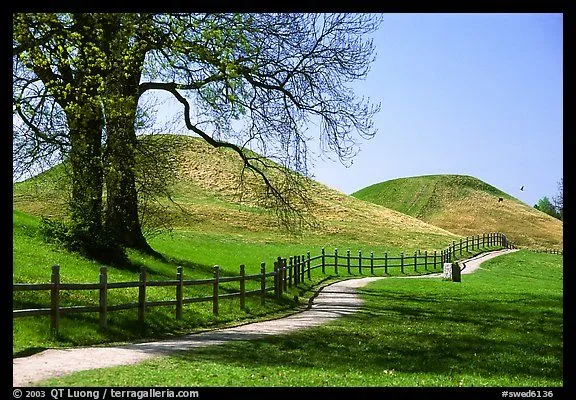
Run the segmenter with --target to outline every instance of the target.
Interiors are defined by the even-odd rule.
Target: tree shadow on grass
[[[381,309],[382,301],[376,302],[336,323],[291,334],[247,341],[236,341],[223,346],[215,346],[180,352],[176,356],[188,362],[203,360],[251,368],[262,366],[283,366],[287,368],[314,367],[343,373],[352,369],[362,373],[377,373],[384,370],[389,371],[446,375],[471,374],[488,377],[494,376],[524,377],[528,380],[537,379],[562,380],[562,323],[561,298],[557,296],[526,295],[527,300],[513,299],[508,301],[458,300],[449,311],[434,295],[406,296],[400,293],[381,293],[377,294],[386,302],[386,307]]]

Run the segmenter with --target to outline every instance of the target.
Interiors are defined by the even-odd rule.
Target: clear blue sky
[[[434,174],[461,174],[473,176],[532,206],[545,195],[551,200],[558,194],[558,183],[563,175],[563,13],[495,13],[491,14],[461,13],[394,13],[385,15],[379,31],[373,35],[377,56],[366,80],[354,84],[355,93],[381,103],[381,110],[375,117],[376,136],[372,140],[360,142],[360,151],[350,167],[314,156],[311,172],[317,181],[349,194],[372,184],[398,178]],[[173,101],[164,110],[180,110],[180,106]],[[187,132],[183,126],[172,131]]]
[[[373,36],[378,55],[366,80],[355,85],[357,92],[381,103],[381,110],[374,119],[378,132],[372,140],[362,142],[360,151],[349,168],[330,161],[315,162],[314,179],[348,194],[372,184],[397,178],[433,174],[466,174],[482,180],[532,206],[543,196],[553,197],[558,194],[557,184],[563,175],[563,14],[501,14],[428,14],[386,14],[380,30]]]

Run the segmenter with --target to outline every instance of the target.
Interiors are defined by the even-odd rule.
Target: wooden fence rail
[[[545,253],[552,254],[563,255],[563,250],[553,249],[532,249],[531,251],[538,253]]]
[[[20,317],[44,315],[51,315],[51,333],[57,334],[61,314],[99,312],[99,323],[101,327],[107,328],[107,312],[131,309],[138,309],[138,322],[144,322],[147,308],[162,306],[175,306],[177,320],[182,318],[183,305],[198,302],[212,302],[213,314],[218,315],[220,299],[240,297],[240,309],[245,309],[245,302],[246,296],[260,296],[261,304],[264,304],[267,292],[274,290],[274,286],[267,285],[267,278],[275,276],[276,272],[266,273],[265,263],[261,263],[260,274],[245,275],[245,265],[240,265],[240,276],[220,277],[220,266],[214,266],[212,279],[184,280],[182,267],[177,267],[176,280],[148,281],[145,268],[141,267],[138,281],[128,282],[108,282],[107,266],[101,266],[99,283],[61,283],[60,278],[60,266],[56,265],[52,266],[51,283],[28,284],[22,283],[13,283],[13,291],[50,291],[50,308],[13,310],[13,317]],[[98,290],[99,294],[98,305],[86,306],[72,306],[64,307],[60,306],[61,291],[77,291],[79,290]],[[110,305],[108,301],[108,291],[119,288],[138,288],[138,301],[133,303]],[[175,286],[175,300],[161,300],[153,301],[147,300],[147,287]],[[212,285],[212,296],[184,298],[184,287],[194,285]],[[220,284],[226,282],[239,282],[239,291],[222,294],[218,291]],[[246,280],[260,281],[260,289],[246,290]]]
[[[400,273],[405,273],[406,269],[411,269],[415,272],[423,272],[441,270],[444,263],[453,261],[457,253],[462,256],[463,251],[472,251],[487,247],[500,246],[507,248],[516,248],[502,233],[490,233],[453,241],[446,249],[439,252],[417,251],[412,255],[403,253],[395,257],[391,256],[386,252],[381,256],[375,256],[374,251],[365,257],[360,250],[355,256],[348,249],[344,256],[335,249],[333,254],[328,254],[323,247],[320,255],[311,257],[310,252],[285,258],[279,257],[274,262],[273,272],[266,272],[266,265],[263,261],[260,266],[260,274],[245,274],[245,265],[240,265],[239,276],[221,276],[219,265],[213,266],[213,278],[190,280],[184,278],[182,266],[177,267],[176,277],[172,280],[149,281],[144,267],[141,268],[138,281],[128,282],[108,282],[107,266],[100,267],[99,283],[61,283],[60,278],[60,268],[57,264],[52,267],[51,282],[34,284],[13,283],[13,291],[50,291],[50,308],[13,310],[13,317],[21,317],[43,315],[51,315],[51,330],[54,334],[58,332],[60,316],[69,313],[99,313],[99,323],[101,327],[107,328],[108,312],[137,308],[138,320],[143,324],[148,307],[174,306],[176,318],[181,320],[183,313],[183,305],[198,302],[212,302],[212,311],[215,316],[219,314],[219,300],[226,298],[239,298],[240,309],[245,309],[245,296],[260,296],[261,304],[265,303],[266,293],[272,291],[277,300],[290,288],[310,279],[313,270],[320,269],[322,274],[326,274],[327,268],[333,268],[334,274],[339,275],[339,268],[346,268],[346,273],[351,274],[353,268],[360,274],[367,272],[374,275],[380,268],[386,276],[391,268],[400,268]],[[70,290],[98,290],[99,296],[98,305],[60,307],[61,292]],[[134,303],[110,305],[108,299],[108,291],[120,288],[138,288],[138,301]],[[174,287],[174,300],[147,301],[147,287]],[[192,297],[184,298],[184,288],[192,285],[212,285],[212,292],[211,296]],[[220,285],[227,282],[238,282],[239,287],[238,292],[220,293]],[[260,288],[253,290],[246,290],[246,280],[260,281]]]

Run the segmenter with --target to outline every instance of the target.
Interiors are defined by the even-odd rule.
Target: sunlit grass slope
[[[309,387],[313,386],[392,387],[460,387],[458,393],[463,399],[471,398],[463,387],[563,387],[563,269],[561,256],[524,250],[485,261],[478,271],[463,278],[461,284],[437,279],[412,279],[388,278],[374,282],[359,290],[364,302],[362,310],[322,326],[258,340],[231,342],[225,345],[192,349],[134,365],[80,372],[38,383],[39,386],[186,386],[190,387],[237,386],[274,386]]]
[[[259,273],[261,262],[266,262],[269,272],[277,256],[288,257],[311,252],[312,256],[320,254],[321,248],[382,253],[398,254],[402,251],[441,250],[459,236],[399,212],[352,198],[311,180],[307,181],[313,202],[309,213],[316,221],[316,227],[304,227],[297,235],[288,233],[277,221],[274,214],[264,209],[257,201],[258,181],[248,175],[245,180],[246,188],[241,199],[237,190],[242,165],[237,156],[232,151],[212,148],[199,139],[163,135],[142,140],[170,141],[178,150],[169,156],[177,161],[171,199],[160,198],[146,221],[166,221],[168,226],[145,224],[148,242],[163,258],[159,259],[132,250],[128,252],[129,265],[121,267],[109,266],[109,281],[138,281],[138,269],[144,266],[152,279],[174,279],[177,266],[183,266],[186,279],[211,278],[213,265],[220,265],[222,276],[237,275],[240,264],[245,264],[247,274]],[[290,299],[297,294],[303,298],[328,276],[313,276],[312,280],[301,285],[280,304],[268,302],[262,307],[257,299],[249,301],[246,311],[240,311],[236,301],[224,302],[219,318],[213,316],[209,304],[199,303],[189,307],[182,320],[175,320],[171,310],[165,307],[149,312],[144,329],[136,323],[136,313],[130,311],[111,313],[108,330],[98,329],[98,314],[73,314],[62,319],[59,338],[50,337],[48,317],[16,318],[13,327],[13,353],[23,355],[45,348],[140,340],[199,329],[267,317],[292,309],[298,304]],[[26,181],[13,185],[13,283],[49,283],[51,265],[60,265],[61,282],[97,282],[100,266],[97,262],[69,252],[57,244],[44,242],[39,228],[40,218],[66,219],[69,179],[63,164]],[[47,293],[14,292],[13,297],[14,308],[46,308],[50,300]],[[94,304],[96,294],[92,292],[66,293],[61,306]],[[113,303],[134,303],[136,294],[128,290],[114,292]],[[154,300],[174,299],[172,291],[156,290],[147,294]],[[195,295],[209,295],[209,287],[194,286]]]
[[[511,241],[518,245],[533,248],[544,248],[561,249],[563,244],[563,226],[562,222],[526,204],[491,185],[471,176],[461,175],[428,175],[422,176],[396,179],[375,184],[362,189],[351,195],[356,198],[392,209],[420,219],[426,222],[463,236],[470,236],[485,232],[504,232]]]
[[[263,188],[262,182],[251,173],[246,172],[241,186],[242,161],[234,152],[228,149],[215,149],[199,138],[168,135],[156,135],[141,140],[171,141],[176,150],[173,157],[178,159],[171,199],[160,198],[155,209],[159,215],[148,217],[148,221],[165,220],[176,231],[183,232],[210,233],[266,242],[303,242],[313,245],[339,246],[347,242],[382,248],[415,249],[441,249],[460,236],[411,216],[388,208],[358,200],[310,179],[305,179],[312,202],[307,218],[317,223],[314,227],[304,227],[298,236],[291,235],[278,223],[275,215],[264,208],[258,200],[258,194]],[[64,169],[61,165],[36,177],[14,185],[14,209],[36,216],[65,216],[65,209],[67,180]],[[270,176],[279,175],[269,169]],[[147,225],[147,232],[153,227]]]

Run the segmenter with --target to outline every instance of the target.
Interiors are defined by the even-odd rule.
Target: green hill
[[[471,176],[470,175],[429,175],[396,179],[375,184],[362,189],[352,194],[352,197],[383,206],[406,214],[459,235],[468,236],[484,232],[498,231],[507,234],[508,238],[518,245],[534,248],[548,248],[561,249],[563,244],[563,225],[561,221],[531,207],[491,185]]]
[[[261,261],[266,263],[269,272],[277,256],[287,257],[304,254],[318,255],[324,246],[329,252],[336,247],[342,250],[397,254],[419,250],[440,250],[462,236],[396,210],[354,198],[310,179],[303,179],[312,200],[306,217],[313,220],[314,224],[292,232],[287,231],[258,198],[263,184],[250,173],[245,173],[242,181],[242,162],[232,150],[213,148],[200,139],[173,135],[159,135],[139,138],[149,144],[148,149],[164,156],[165,170],[161,181],[167,185],[170,195],[147,199],[142,191],[141,206],[147,210],[144,220],[144,231],[150,245],[161,254],[160,258],[128,250],[129,266],[108,266],[109,281],[137,281],[140,267],[145,267],[151,279],[173,279],[177,266],[183,266],[186,279],[202,279],[211,277],[214,265],[220,265],[222,276],[237,275],[240,264],[245,264],[247,274],[259,273]],[[221,316],[213,317],[210,305],[199,303],[189,306],[183,320],[176,320],[171,309],[164,307],[148,314],[145,329],[141,329],[135,312],[128,310],[111,313],[108,330],[98,329],[98,314],[73,314],[62,319],[61,334],[57,339],[50,336],[47,317],[15,318],[13,328],[13,354],[29,354],[47,347],[55,347],[141,340],[262,318],[294,309],[295,303],[287,300],[296,297],[307,298],[328,277],[316,274],[302,286],[294,289],[283,302],[267,302],[261,306],[259,299],[248,300],[247,311],[240,311],[235,301],[223,303]],[[97,282],[101,264],[69,252],[57,243],[45,243],[40,232],[41,217],[65,220],[70,186],[66,164],[61,164],[30,179],[13,184],[13,282],[39,283],[51,281],[51,265],[61,265],[61,282]],[[14,308],[45,308],[50,301],[46,293],[13,292]],[[97,292],[66,293],[62,298],[62,306],[95,303]],[[135,293],[127,289],[113,293],[115,303],[130,303],[135,301]],[[146,294],[157,301],[173,299],[174,292],[159,288]],[[195,286],[191,289],[199,296],[210,295],[210,286]],[[139,171],[146,171],[151,158],[144,156],[139,159]],[[268,163],[270,176],[276,179],[275,164]],[[474,233],[485,233],[480,226]]]
[[[145,223],[148,232],[154,232],[162,224],[181,231],[209,232],[242,237],[252,240],[282,242],[304,242],[312,245],[339,246],[343,243],[352,242],[374,247],[409,249],[440,249],[459,236],[448,231],[397,211],[361,201],[310,179],[305,180],[312,201],[306,218],[314,222],[314,226],[304,226],[298,236],[291,235],[278,223],[275,215],[264,207],[258,199],[258,195],[264,188],[260,180],[247,171],[242,179],[242,162],[232,150],[212,147],[201,139],[185,136],[158,135],[150,137],[142,137],[141,140],[169,142],[174,150],[169,159],[176,165],[170,186],[171,198],[163,196],[146,205],[149,210]],[[13,209],[33,215],[65,218],[68,181],[64,166],[60,165],[26,181],[14,184]],[[268,168],[271,177],[278,176],[272,168]]]

